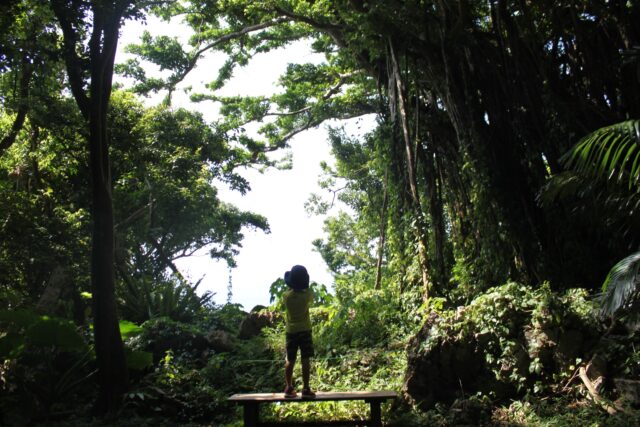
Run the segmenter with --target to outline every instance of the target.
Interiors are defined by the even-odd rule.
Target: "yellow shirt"
[[[313,299],[313,292],[309,289],[306,289],[298,291],[290,290],[284,293],[284,303],[286,310],[286,333],[292,333],[311,330],[311,324],[309,312],[309,308]]]

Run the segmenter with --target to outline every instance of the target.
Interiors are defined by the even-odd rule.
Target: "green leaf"
[[[0,338],[0,358],[5,359],[15,357],[20,353],[24,345],[24,338],[22,335],[15,333],[9,333],[4,336]]]
[[[132,322],[124,320],[121,320],[119,323],[120,332],[122,339],[127,339],[137,335],[141,333],[143,329],[139,326]]]
[[[628,175],[629,188],[636,186],[640,177],[640,168],[638,164],[639,153],[635,155],[632,166],[628,167],[640,142],[640,136],[637,130],[640,126],[640,120],[630,120],[599,129],[583,138],[567,153],[560,160],[577,172],[591,174],[602,179],[607,179],[614,176],[619,180]]]
[[[27,310],[17,310],[13,311],[5,310],[0,310],[0,322],[8,323],[20,327],[27,327],[38,321],[40,316],[31,311]]]
[[[628,303],[633,295],[638,291],[640,283],[640,252],[636,252],[617,263],[611,270],[606,278],[602,288],[604,293],[601,300],[601,313],[604,315],[611,315]]]
[[[83,350],[86,346],[83,339],[78,333],[74,324],[69,321],[44,316],[28,328],[26,335],[29,341],[33,344],[43,346],[55,346],[62,350],[73,351]]]
[[[153,362],[153,356],[151,352],[141,351],[137,351],[126,349],[126,356],[127,368],[137,370],[142,370],[152,366]]]

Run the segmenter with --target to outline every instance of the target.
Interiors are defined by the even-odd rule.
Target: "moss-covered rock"
[[[571,290],[562,295],[552,292],[547,285],[537,289],[512,283],[490,289],[467,306],[432,313],[421,329],[411,341],[408,351],[408,366],[403,389],[410,400],[425,410],[439,402],[451,403],[456,399],[482,392],[499,399],[513,398],[526,392],[542,392],[572,374],[577,363],[590,357],[600,336],[599,326],[591,314],[591,305],[584,291]]]

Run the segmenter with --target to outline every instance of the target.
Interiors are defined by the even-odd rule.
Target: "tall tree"
[[[120,406],[122,397],[128,386],[128,375],[123,344],[120,334],[115,295],[114,214],[113,209],[111,171],[109,156],[109,131],[107,127],[107,115],[112,88],[114,64],[120,28],[124,18],[134,12],[135,2],[127,0],[102,1],[98,0],[87,2],[76,0],[51,0],[50,4],[61,27],[63,36],[63,53],[72,94],[87,124],[87,135],[91,176],[92,214],[93,226],[91,260],[91,281],[93,297],[94,332],[96,353],[99,375],[99,397],[96,409],[99,413],[111,412]]]

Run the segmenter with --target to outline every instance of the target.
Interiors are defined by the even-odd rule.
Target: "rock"
[[[409,346],[408,365],[403,391],[412,402],[425,410],[429,409],[437,402],[453,402],[460,394],[478,390],[482,385],[487,376],[483,374],[483,356],[476,351],[476,344],[475,340],[463,341],[445,341],[428,351],[420,351],[421,343],[427,340],[430,330],[430,322],[427,322],[421,331],[412,340]]]
[[[616,389],[620,395],[620,398],[630,405],[636,406],[640,406],[640,381],[622,378],[615,378],[613,381]]]
[[[57,311],[60,297],[69,279],[68,275],[65,270],[65,269],[60,266],[56,266],[52,272],[45,288],[36,306],[36,309],[39,313],[51,315],[55,315]]]
[[[456,399],[449,409],[452,425],[461,426],[488,425],[491,420],[491,407],[489,402],[473,397],[474,398],[460,399]]]
[[[260,306],[256,306],[241,323],[240,326],[239,338],[244,339],[248,339],[255,336],[258,336],[264,327],[272,325],[275,319],[275,314],[271,312],[264,310],[264,307]]]
[[[231,352],[234,348],[230,335],[224,331],[218,330],[211,330],[205,337],[209,343],[212,349],[217,352]]]
[[[165,317],[162,317],[149,320],[143,324],[143,334],[136,338],[142,341],[143,345],[139,349],[152,352],[154,363],[156,363],[163,358],[168,350],[172,350],[176,352],[186,352],[192,355],[199,355],[209,349],[210,345],[204,334],[197,330],[191,325],[177,322]]]
[[[554,357],[561,370],[566,370],[570,366],[574,364],[576,359],[583,354],[584,335],[580,330],[570,329],[561,334],[560,334]]]

